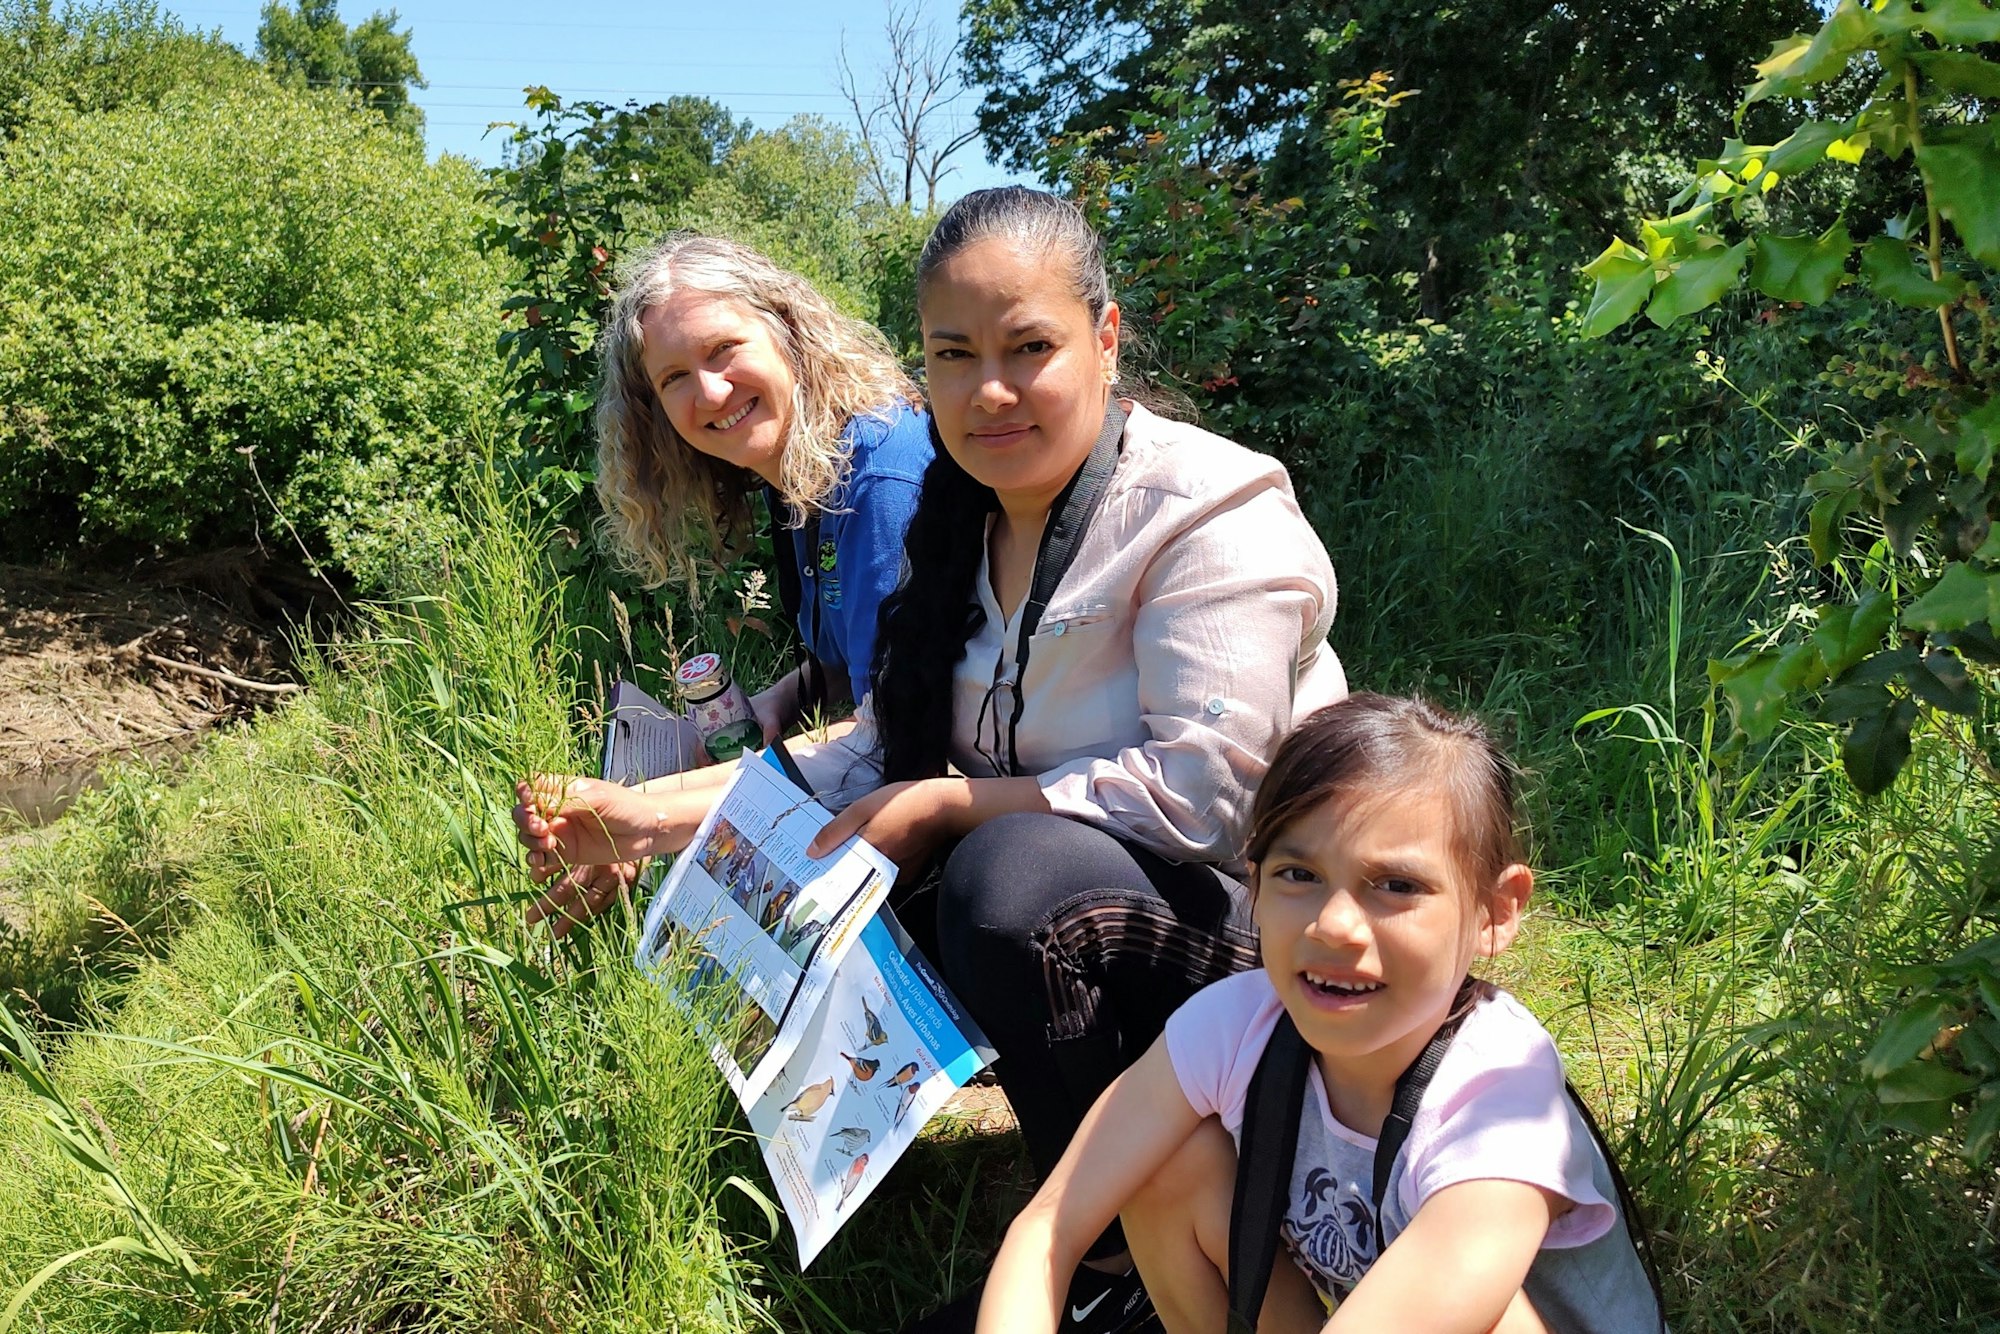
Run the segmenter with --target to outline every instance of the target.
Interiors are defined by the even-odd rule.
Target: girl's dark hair
[[[886,782],[937,776],[945,771],[952,725],[953,676],[967,644],[985,620],[973,589],[984,546],[986,516],[997,507],[997,498],[952,459],[932,425],[933,458],[905,538],[906,569],[901,586],[882,604],[871,685]],[[1000,238],[1052,261],[1089,313],[1093,328],[1101,324],[1112,299],[1100,238],[1076,206],[1055,195],[1016,185],[972,192],[955,203],[938,222],[919,255],[916,274],[919,298],[941,264],[981,241]],[[1120,381],[1111,390],[1119,398],[1135,398],[1164,415],[1188,415],[1172,398]]]
[[[1475,886],[1491,886],[1506,867],[1522,859],[1516,823],[1514,767],[1478,719],[1451,713],[1419,697],[1397,697],[1363,692],[1311,714],[1281,742],[1252,806],[1248,859],[1262,861],[1279,832],[1330,800],[1362,795],[1383,797],[1413,784],[1442,784],[1449,794],[1452,816],[1452,842],[1461,866]]]

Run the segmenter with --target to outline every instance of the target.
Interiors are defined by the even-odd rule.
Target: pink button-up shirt
[[[1281,464],[1200,429],[1133,407],[1122,454],[1081,543],[1032,637],[1017,744],[1020,772],[1036,775],[1053,811],[1105,828],[1171,859],[1210,862],[1240,870],[1251,798],[1278,740],[1297,719],[1346,695],[1345,675],[1326,638],[1335,608],[1335,579],[1325,548],[1301,512]],[[1002,619],[983,561],[975,591],[986,617],[956,670],[950,759],[958,772],[977,778],[1003,772],[1012,706],[1011,683],[1019,624]],[[801,765],[832,806],[844,805],[880,783],[872,713],[864,699],[854,731],[827,746],[796,748]]]

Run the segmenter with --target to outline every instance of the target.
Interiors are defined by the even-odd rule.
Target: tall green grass
[[[506,809],[517,773],[579,766],[599,678],[628,656],[602,587],[559,584],[527,508],[487,489],[437,591],[375,610],[365,636],[305,655],[309,695],[199,754],[176,784],[130,771],[77,810],[51,844],[18,853],[8,873],[33,887],[37,927],[4,953],[14,1025],[0,1040],[0,1283],[20,1329],[886,1330],[974,1279],[1028,1182],[1014,1138],[949,1131],[920,1146],[807,1276],[772,1221],[754,1148],[687,1024],[627,966],[632,918],[616,913],[559,948],[520,928],[522,877]],[[1750,444],[1611,479],[1594,499],[1547,486],[1561,438],[1497,396],[1472,429],[1381,464],[1365,500],[1300,487],[1334,549],[1344,588],[1337,643],[1358,685],[1427,689],[1500,718],[1531,768],[1545,890],[1522,943],[1498,968],[1557,1033],[1574,1077],[1607,1117],[1660,1238],[1676,1329],[1732,1331],[1973,1329],[2000,1321],[1992,1173],[1886,1123],[1858,1067],[1897,988],[1891,965],[1949,953],[1992,911],[1976,864],[1995,816],[1948,746],[1920,745],[1907,782],[1879,802],[1859,802],[1835,769],[1830,738],[1805,726],[1754,752],[1732,749],[1703,665],[1768,615],[1788,571],[1790,457]],[[714,607],[662,637],[687,644],[729,632]]]

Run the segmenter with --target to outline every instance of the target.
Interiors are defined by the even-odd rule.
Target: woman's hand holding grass
[[[624,897],[636,881],[643,863],[635,861],[573,866],[564,871],[549,887],[548,891],[529,908],[526,918],[529,927],[545,919],[551,920],[551,934],[559,939],[575,926],[596,916]]]
[[[634,788],[587,778],[540,774],[518,783],[513,816],[532,879],[549,889],[526,914],[529,925],[550,918],[556,937],[608,907],[636,873],[637,861],[684,847],[705,813],[719,779],[699,770],[695,775],[676,776],[674,787],[649,785]]]

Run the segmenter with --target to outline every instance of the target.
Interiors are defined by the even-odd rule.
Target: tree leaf
[[[1921,656],[1918,649],[1906,645],[1877,652],[1844,674],[1840,685],[1883,685],[1896,678]]]
[[[1821,236],[1765,236],[1757,239],[1750,280],[1753,287],[1777,300],[1819,305],[1827,301],[1844,277],[1844,263],[1854,247],[1844,222],[1837,222]]]
[[[1877,1040],[1863,1060],[1862,1071],[1869,1078],[1879,1080],[1920,1056],[1931,1044],[1954,1009],[1949,998],[1930,993],[1889,1017],[1884,1023]]]
[[[1680,261],[1669,276],[1659,283],[1647,308],[1648,317],[1663,327],[1714,303],[1735,284],[1748,254],[1750,244],[1747,240],[1730,247],[1714,246]]]
[[[2000,65],[1970,52],[1949,51],[1913,52],[1912,57],[1924,74],[1939,88],[1953,93],[1985,99],[2000,99]]]
[[[1895,699],[1886,710],[1857,719],[1841,746],[1843,766],[1856,789],[1864,796],[1875,796],[1889,787],[1910,756],[1910,729],[1918,714],[1917,706],[1909,699]]]
[[[2000,170],[2000,147],[1993,142],[1994,127],[1984,124],[1951,142],[1930,142],[1917,151],[1917,161],[1931,195],[1940,212],[1951,221],[1966,249],[1989,268],[2000,268]]]
[[[2000,1091],[1992,1091],[1977,1108],[1967,1123],[1964,1145],[1964,1153],[1975,1167],[1981,1166],[1990,1154],[1996,1134],[2000,1134]]]
[[[1614,240],[1600,256],[1582,269],[1596,283],[1589,308],[1584,318],[1582,333],[1585,338],[1601,337],[1626,322],[1643,306],[1655,283],[1655,269],[1645,253],[1624,240]]]
[[[1923,1139],[1936,1139],[1950,1133],[1955,1118],[1956,1104],[1949,1098],[1912,1101],[1887,1102],[1881,1103],[1881,1119],[1883,1125]]]
[[[1826,153],[1828,159],[1848,164],[1858,164],[1863,158],[1872,140],[1871,131],[1862,130],[1827,145]]]
[[[1959,45],[1976,45],[2000,41],[2000,11],[1986,7],[1980,0],[1928,0],[1923,12],[1916,17],[1915,25],[1937,37],[1943,43]]]
[[[1838,554],[1840,547],[1840,534],[1842,522],[1859,508],[1860,496],[1851,488],[1827,492],[1814,503],[1809,517],[1809,545],[1815,561],[1821,565],[1830,564]]]
[[[1993,628],[1984,622],[1973,624],[1938,638],[1948,642],[1963,658],[1987,667],[2000,667],[2000,638],[1996,638]],[[2000,525],[1996,525],[1996,532],[2000,532]]]
[[[1829,675],[1840,676],[1879,647],[1883,636],[1894,619],[1893,602],[1882,590],[1868,589],[1856,605],[1823,607],[1812,638]]]
[[[1786,139],[1771,149],[1763,161],[1763,172],[1781,177],[1795,175],[1817,164],[1825,158],[1827,147],[1842,139],[1846,126],[1835,122],[1811,121],[1802,125]]]
[[[1978,1087],[1979,1081],[1968,1075],[1932,1061],[1916,1060],[1907,1063],[1878,1078],[1877,1095],[1884,1104],[1948,1102]]]
[[[1755,67],[1760,79],[1746,92],[1744,106],[1775,96],[1796,96],[1812,85],[1837,77],[1845,70],[1850,55],[1879,41],[1886,31],[1873,12],[1853,0],[1841,0],[1830,17],[1815,36],[1786,38],[1775,44],[1769,57]]]
[[[2000,447],[2000,397],[1996,397],[1977,408],[1962,415],[1957,422],[1957,441],[1954,452],[1954,463],[1960,473],[1985,483],[1988,479],[1994,454]]]
[[[1905,610],[1902,618],[1904,626],[1927,631],[1951,631],[1976,623],[1993,624],[2000,616],[2000,575],[1981,572],[1962,562],[1953,562],[1925,594]]]
[[[1761,650],[1746,657],[1710,664],[1710,678],[1720,685],[1732,705],[1737,726],[1754,742],[1767,738],[1783,716],[1789,696],[1808,681],[1820,658],[1816,645],[1806,641],[1782,651],[1771,649]]]
[[[1828,693],[1821,703],[1816,715],[1823,722],[1834,724],[1852,721],[1857,718],[1879,712],[1887,707],[1894,698],[1885,685],[1877,683],[1843,685]]]
[[[1945,281],[1935,282],[1914,266],[1909,246],[1884,234],[1869,241],[1862,251],[1861,273],[1871,290],[1886,300],[1914,308],[1934,309],[1956,298],[1964,288],[1963,280],[1954,275],[1947,275]]]
[[[1923,702],[1943,711],[1969,717],[1980,716],[1979,690],[1972,683],[1963,663],[1953,653],[1938,651],[1929,654],[1906,670],[1904,678],[1913,695]]]

